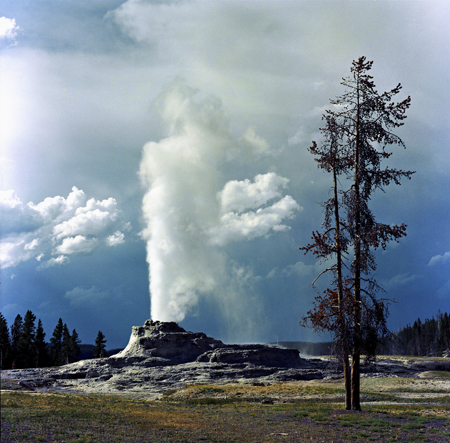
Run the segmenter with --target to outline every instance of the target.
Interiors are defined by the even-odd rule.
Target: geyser
[[[236,272],[236,262],[231,267],[225,249],[227,243],[263,236],[273,232],[289,229],[282,221],[293,217],[299,206],[291,196],[282,196],[282,190],[287,187],[288,180],[272,172],[256,176],[254,180],[234,181],[224,184],[220,168],[235,158],[250,158],[271,153],[266,141],[259,137],[249,128],[241,138],[235,138],[230,132],[229,121],[218,98],[206,95],[177,81],[156,101],[169,135],[159,142],[149,142],[144,147],[139,173],[147,191],[143,200],[143,212],[146,223],[143,236],[147,243],[151,302],[151,318],[155,320],[180,322],[197,303],[200,295],[214,296],[221,306],[231,328],[236,328],[236,311],[245,312],[245,329],[249,330],[248,322],[254,309],[245,309],[246,298],[239,280],[243,272]]]

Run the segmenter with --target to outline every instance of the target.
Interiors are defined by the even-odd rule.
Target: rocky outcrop
[[[139,327],[133,327],[131,336],[127,347],[122,351],[114,356],[114,358],[143,357],[148,358],[152,358],[156,357],[165,359],[168,364],[177,364],[195,361],[200,355],[208,351],[225,347],[224,343],[219,340],[216,340],[203,333],[194,333],[186,331],[174,322],[164,322],[147,320],[143,326]]]
[[[186,331],[174,322],[164,322],[147,320],[143,327],[133,327],[131,336],[128,345],[124,350],[112,357],[116,359],[124,359],[140,357],[147,359],[161,359],[166,364],[178,364],[191,362],[208,363],[249,364],[272,367],[297,368],[308,366],[307,361],[300,358],[298,350],[282,348],[277,346],[256,344],[248,345],[226,345],[221,341],[210,337],[203,333],[195,333]]]

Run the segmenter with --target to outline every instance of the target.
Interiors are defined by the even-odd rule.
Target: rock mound
[[[147,320],[143,327],[132,327],[132,333],[127,347],[122,351],[111,358],[126,359],[138,357],[148,359],[154,359],[160,362],[162,358],[165,363],[170,365],[193,362],[237,364],[251,364],[272,367],[285,367],[298,368],[307,365],[306,361],[300,358],[297,350],[281,348],[277,346],[256,344],[250,345],[226,345],[221,341],[210,337],[203,333],[195,333],[187,331],[174,322],[164,322]]]
[[[114,356],[114,358],[122,358],[139,357],[152,358],[156,357],[166,359],[168,364],[175,364],[191,362],[196,360],[198,356],[208,351],[225,346],[220,340],[216,340],[203,333],[194,333],[186,331],[175,322],[164,322],[147,320],[143,326],[137,327],[132,327],[132,332],[127,347],[122,351]]]

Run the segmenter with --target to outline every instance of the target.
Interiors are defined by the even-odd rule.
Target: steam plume
[[[237,294],[246,283],[236,281],[249,273],[235,270],[240,267],[230,263],[224,248],[229,242],[267,235],[275,231],[289,228],[281,223],[285,218],[291,218],[299,208],[296,202],[289,196],[282,197],[280,189],[287,187],[288,180],[271,173],[256,176],[253,182],[249,180],[239,181],[233,180],[220,189],[222,178],[219,168],[227,161],[237,156],[250,157],[270,152],[268,144],[250,129],[239,139],[232,137],[229,128],[229,122],[219,99],[213,96],[206,96],[182,83],[175,83],[157,100],[161,115],[168,129],[168,137],[158,142],[149,142],[144,146],[140,174],[147,191],[143,201],[143,209],[146,225],[143,235],[147,243],[147,257],[150,275],[151,317],[156,320],[171,321],[181,321],[197,303],[200,295],[221,297],[226,286],[229,299],[222,310],[233,316],[230,304],[243,299]]]

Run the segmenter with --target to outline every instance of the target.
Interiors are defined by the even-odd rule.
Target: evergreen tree
[[[65,363],[64,362],[62,352],[62,342],[64,326],[61,318],[59,318],[58,322],[53,332],[53,334],[50,340],[50,354],[51,364],[55,366],[59,366]]]
[[[15,319],[13,324],[11,327],[11,356],[12,364],[17,367],[16,359],[17,357],[17,351],[20,335],[21,337],[22,332],[23,320],[20,314],[18,314]]]
[[[94,356],[94,358],[102,358],[107,357],[105,344],[107,340],[105,339],[105,335],[100,330],[95,341]]]
[[[8,327],[7,322],[4,316],[0,312],[0,369],[7,369],[11,368],[12,361],[11,360],[11,349],[10,336]]]
[[[82,342],[79,338],[77,331],[73,329],[70,342],[70,357],[72,362],[77,360],[80,355],[81,351],[79,344]]]
[[[39,318],[35,336],[36,367],[44,367],[48,365],[49,361],[47,343],[45,343],[45,333],[42,326],[42,322]]]
[[[20,364],[20,367],[25,368],[33,367],[35,362],[35,349],[34,345],[35,335],[35,323],[36,317],[29,309],[25,315],[23,321],[22,327],[22,331],[18,341],[17,350],[16,364]]]
[[[373,276],[376,266],[374,251],[380,247],[384,249],[389,241],[398,239],[406,235],[406,225],[391,225],[377,222],[368,204],[374,191],[384,188],[392,182],[399,184],[402,177],[410,178],[413,172],[381,167],[381,161],[388,158],[393,154],[386,151],[387,146],[397,144],[404,147],[402,140],[390,131],[404,124],[405,114],[410,105],[410,97],[398,103],[391,101],[401,90],[400,84],[390,91],[380,94],[376,91],[372,76],[368,74],[372,67],[372,62],[362,57],[352,63],[351,76],[344,78],[341,83],[347,89],[344,94],[331,102],[335,110],[327,110],[323,118],[327,124],[321,129],[325,141],[320,149],[314,141],[310,149],[322,169],[333,174],[334,194],[325,204],[325,220],[322,232],[313,232],[313,242],[301,250],[312,251],[321,259],[332,259],[335,263],[319,275],[331,272],[333,276],[332,286],[316,298],[315,308],[305,317],[316,329],[333,331],[345,368],[347,351],[351,348],[351,384],[346,383],[346,408],[351,403],[351,409],[360,410],[360,359],[363,352],[369,359],[375,356],[376,348],[383,336],[389,333],[386,326],[387,312],[386,301],[375,297],[380,288]],[[338,175],[350,180],[350,188],[337,191]],[[348,273],[345,277],[341,274],[346,268]],[[349,257],[346,263],[341,262],[345,257]]]
[[[449,314],[445,313],[443,314],[439,314],[438,320],[439,328],[439,339],[438,352],[441,354],[450,354],[450,319]]]
[[[62,359],[65,365],[72,361],[71,360],[71,337],[67,324],[64,323],[63,329],[62,344]]]

